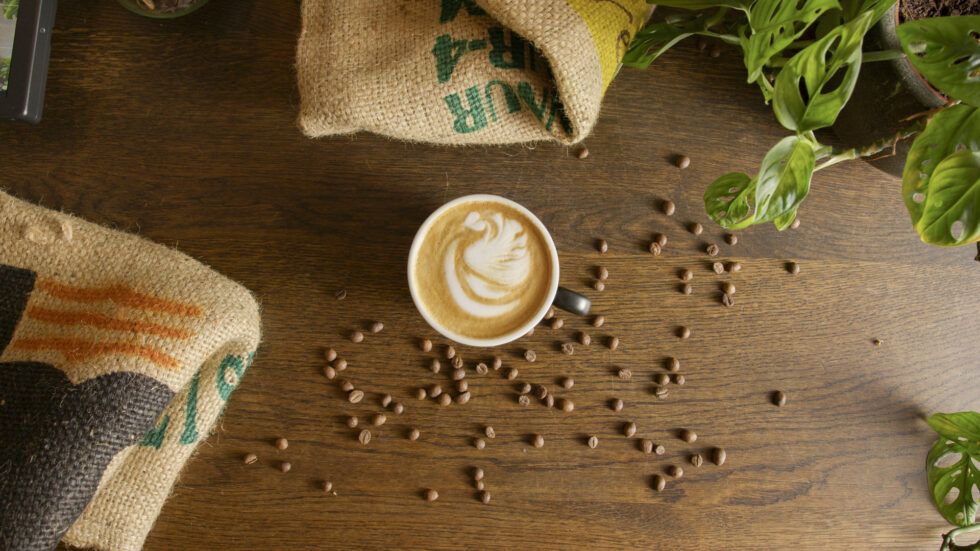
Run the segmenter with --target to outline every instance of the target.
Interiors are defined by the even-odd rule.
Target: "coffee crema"
[[[420,305],[435,322],[464,337],[476,339],[495,339],[516,331],[534,319],[551,298],[550,289],[554,267],[547,238],[525,214],[505,203],[486,200],[477,200],[452,206],[431,223],[421,241],[412,273]]]

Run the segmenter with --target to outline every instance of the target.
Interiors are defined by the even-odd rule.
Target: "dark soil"
[[[980,15],[980,0],[901,0],[900,4],[901,20],[906,21],[934,17],[965,15]]]
[[[153,12],[166,13],[171,13],[189,8],[199,3],[204,2],[208,0],[135,0],[136,5],[145,10]]]

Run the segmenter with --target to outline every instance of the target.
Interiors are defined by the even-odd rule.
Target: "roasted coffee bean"
[[[545,320],[549,320],[553,318],[556,314],[556,310],[554,306],[550,306],[544,317]]]
[[[473,443],[476,448],[481,450],[485,448],[486,446],[486,441],[481,438],[475,438]]]
[[[412,441],[417,441],[420,437],[420,431],[416,428],[412,428],[409,433],[409,434],[408,438]]]
[[[681,386],[685,384],[686,383],[686,379],[684,375],[682,374],[676,374],[674,377],[674,383],[677,385]]]
[[[710,46],[709,53],[710,58],[719,58],[722,53],[721,47],[717,44]]]
[[[452,397],[447,393],[442,393],[444,394],[440,395],[438,399],[438,403],[442,406],[447,406],[451,404],[452,402]]]
[[[796,229],[800,226],[800,222],[801,223],[799,218],[797,218],[790,224],[790,229]]]
[[[433,358],[430,363],[430,371],[433,373],[439,373],[441,370],[441,363],[438,358]]]
[[[631,421],[632,422],[627,422],[624,426],[624,433],[626,437],[630,437],[634,436],[637,430],[637,427],[636,423]]]
[[[446,347],[445,354],[445,358],[448,360],[452,360],[456,355],[456,351],[454,347],[450,345]]]
[[[383,323],[379,321],[374,321],[376,322],[371,323],[369,329],[371,333],[378,333],[382,331],[384,327]]]
[[[458,370],[463,368],[464,364],[463,358],[461,356],[457,355],[451,360],[451,364],[454,368]]]
[[[566,398],[561,398],[557,400],[558,407],[564,412],[569,413],[574,410],[574,403],[570,400]]]
[[[738,239],[736,235],[729,233],[725,235],[725,240],[727,244],[731,245],[735,245],[738,243]]]
[[[659,243],[655,242],[651,242],[648,249],[650,253],[656,256],[660,256],[662,253],[662,247]]]
[[[356,428],[358,425],[359,421],[358,417],[354,416],[349,416],[346,423],[348,427],[352,428]]]
[[[689,281],[694,278],[693,277],[693,272],[689,269],[684,268],[686,269],[682,269],[679,273],[679,276],[682,281]]]
[[[680,370],[680,364],[679,360],[675,357],[670,357],[667,359],[666,366],[667,370],[671,372],[676,372]]]
[[[628,368],[619,369],[617,375],[622,380],[631,380],[632,376],[632,371]]]
[[[668,374],[664,373],[658,373],[654,375],[654,382],[658,385],[663,386],[669,383],[670,378]]]
[[[480,362],[475,367],[475,372],[480,375],[486,375],[489,371],[488,367],[486,363]]]
[[[595,449],[598,445],[599,441],[597,437],[594,435],[588,438],[588,445],[591,449]]]
[[[727,267],[728,271],[731,273],[736,273],[741,271],[742,269],[742,265],[738,262],[730,262]]]
[[[556,330],[563,328],[564,322],[562,318],[561,318],[556,317],[551,320],[551,329]]]
[[[486,426],[484,430],[484,432],[487,438],[494,439],[496,435],[495,430],[492,426]]]
[[[772,400],[773,404],[780,407],[786,405],[787,397],[784,391],[775,391],[772,396]]]
[[[883,341],[882,340],[878,338],[874,338],[873,340],[872,338],[872,344],[877,347],[882,345]]]
[[[347,297],[347,293],[346,289],[341,289],[337,291],[336,291],[334,296],[336,300],[341,301],[339,300],[343,300]]]
[[[676,207],[673,201],[669,200],[664,200],[662,203],[662,210],[665,215],[671,216],[675,213]]]
[[[735,300],[733,296],[724,292],[721,299],[722,304],[727,307],[731,307],[735,305]]]
[[[609,275],[608,269],[602,265],[597,268],[597,279],[602,280],[607,280]]]
[[[456,388],[458,392],[464,392],[468,390],[468,382],[464,379],[462,380],[456,381]]]
[[[669,390],[664,387],[658,387],[653,391],[656,397],[661,400],[665,400],[669,395]]]
[[[725,269],[723,263],[719,262],[715,262],[712,264],[712,268],[715,273],[720,275],[720,274],[724,273]]]
[[[345,379],[340,381],[340,386],[343,391],[348,392],[349,392],[355,388],[352,382],[348,380]]]
[[[654,453],[657,455],[661,455],[665,454],[666,450],[664,446],[657,444],[654,449]]]
[[[719,447],[716,447],[711,450],[711,461],[715,464],[720,466],[720,465],[724,464],[727,458],[727,454],[725,450]]]
[[[279,470],[283,473],[288,473],[291,469],[291,463],[290,463],[286,461],[283,461],[279,463]]]
[[[535,395],[538,399],[545,399],[549,394],[548,388],[543,385],[535,385],[534,389]]]
[[[563,353],[567,355],[573,355],[574,353],[574,345],[571,343],[563,343],[561,347]]]
[[[565,389],[567,390],[573,388],[574,384],[574,380],[570,377],[563,377],[560,382],[561,386]]]
[[[422,339],[420,342],[420,349],[424,352],[429,352],[433,349],[433,345],[431,340],[426,338],[427,339]]]
[[[654,237],[654,241],[659,245],[662,247],[665,247],[668,241],[668,239],[666,235],[661,233],[657,233]]]
[[[364,334],[360,331],[353,331],[350,336],[350,340],[354,343],[359,343],[363,341],[364,339]]]
[[[703,463],[703,458],[701,454],[693,454],[690,458],[690,460],[691,464],[695,467],[701,467]]]
[[[243,460],[244,464],[248,465],[256,463],[258,459],[257,455],[253,453],[247,453],[243,458]]]
[[[724,293],[730,295],[734,295],[736,291],[736,288],[734,284],[730,282],[724,282],[722,285],[722,289]]]
[[[593,287],[596,291],[600,292],[604,291],[605,287],[605,285],[602,281],[598,280],[597,280],[593,282]]]
[[[786,264],[786,268],[789,273],[793,275],[797,275],[800,271],[800,267],[798,263],[794,262],[789,262]]]
[[[515,368],[509,368],[506,372],[505,376],[507,380],[512,380],[516,379],[519,373],[519,371]]]
[[[348,366],[348,364],[346,360],[342,358],[338,358],[334,363],[334,367],[338,372],[341,371],[345,370]]]
[[[386,393],[382,398],[381,403],[382,407],[388,407],[391,403],[393,401],[393,397],[391,395]]]
[[[434,398],[438,397],[442,394],[443,390],[440,385],[436,384],[430,385],[429,395]]]
[[[687,429],[681,429],[678,434],[679,438],[687,443],[694,443],[697,439],[697,435],[694,431]]]
[[[575,154],[576,158],[582,160],[586,159],[589,155],[589,150],[584,146],[577,149],[576,148]]]
[[[364,395],[362,391],[354,389],[356,390],[351,390],[348,394],[348,399],[350,403],[359,403],[363,399]]]
[[[502,358],[499,356],[494,356],[494,357],[492,361],[492,368],[495,370],[499,370],[502,366]]]
[[[427,398],[428,394],[427,390],[424,388],[419,387],[416,391],[416,398],[419,400],[423,400]]]
[[[593,319],[592,323],[593,327],[599,328],[603,325],[605,321],[605,317],[601,315],[596,315]]]
[[[437,491],[433,489],[428,489],[426,493],[426,500],[430,502],[434,502],[438,499],[439,495]]]
[[[483,490],[480,493],[480,499],[483,504],[489,504],[491,500],[491,495],[489,491]]]
[[[358,439],[362,445],[366,445],[370,442],[372,437],[372,433],[367,429],[363,429],[359,434]]]
[[[466,371],[461,368],[457,368],[453,370],[451,376],[452,380],[456,381],[460,381],[466,377]]]
[[[379,426],[384,425],[387,419],[386,415],[380,413],[374,415],[372,419],[372,424],[375,426]]]
[[[530,398],[529,396],[525,394],[521,394],[518,398],[518,403],[522,406],[526,406],[530,405]]]
[[[277,449],[282,450],[286,450],[288,447],[288,440],[285,438],[277,438],[274,444]]]
[[[535,362],[537,357],[535,352],[533,350],[529,349],[525,351],[524,356],[525,360],[529,362]]]
[[[666,486],[666,480],[663,476],[659,474],[655,474],[652,478],[652,486],[658,493],[664,490]]]
[[[579,332],[579,343],[584,346],[589,346],[591,343],[591,337],[588,333],[584,332]]]
[[[541,434],[537,434],[533,436],[533,446],[536,448],[541,448],[544,446],[545,442],[544,438]]]
[[[608,250],[608,245],[607,241],[603,239],[599,239],[597,242],[597,248],[599,252],[603,254],[607,252]]]
[[[620,343],[620,341],[618,337],[614,336],[609,338],[608,343],[608,348],[613,351],[617,350],[618,347]]]
[[[703,231],[703,225],[697,222],[695,222],[689,225],[689,230],[692,234],[696,235],[700,235]]]
[[[720,251],[718,245],[712,243],[707,245],[705,251],[708,255],[713,257],[718,255]]]
[[[675,165],[677,168],[684,169],[688,168],[690,166],[691,160],[688,156],[684,155],[679,155],[675,157]]]
[[[531,327],[525,335],[525,337],[530,337],[534,335],[535,333],[535,328],[533,327]]]
[[[321,490],[325,493],[329,493],[332,490],[333,486],[332,482],[324,480],[325,481],[321,481],[320,486]]]
[[[622,410],[624,406],[624,401],[618,398],[615,398],[610,401],[610,406],[613,411],[618,412]]]
[[[335,369],[336,368],[334,368],[330,366],[325,366],[323,370],[324,376],[329,380],[331,380],[335,378],[337,373]]]
[[[670,465],[666,467],[666,473],[671,477],[676,479],[682,477],[684,473],[682,468],[676,465]]]
[[[681,326],[678,330],[677,333],[678,337],[682,339],[687,339],[690,337],[691,333],[691,329],[685,326]]]
[[[648,439],[642,439],[641,445],[643,452],[648,454],[652,453],[654,447],[654,443]]]
[[[485,474],[483,469],[479,467],[475,467],[473,470],[473,478],[475,481],[479,481],[484,479]]]
[[[554,407],[555,403],[555,399],[554,396],[549,394],[544,398],[544,402],[545,406],[549,408]]]
[[[464,391],[456,396],[455,401],[459,404],[466,404],[470,400],[472,395],[469,391]]]
[[[400,402],[395,402],[392,407],[392,411],[397,415],[401,415],[404,411],[404,405]]]
[[[532,385],[529,383],[525,383],[520,384],[519,390],[518,388],[520,394],[526,394],[530,393],[532,389]]]
[[[333,348],[327,348],[325,352],[325,358],[327,362],[332,362],[336,359],[338,355],[335,349]]]
[[[688,283],[683,283],[680,288],[681,292],[685,295],[691,295],[693,292],[693,287],[692,285]]]

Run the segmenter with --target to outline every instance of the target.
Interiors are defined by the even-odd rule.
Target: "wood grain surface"
[[[922,419],[931,412],[980,409],[980,292],[973,249],[937,249],[919,243],[902,205],[898,181],[858,162],[821,171],[800,214],[802,227],[779,234],[770,226],[740,232],[738,245],[728,246],[703,212],[701,195],[706,184],[727,170],[754,171],[764,152],[784,133],[745,77],[735,51],[713,60],[684,44],[648,71],[624,70],[610,89],[584,161],[558,145],[448,148],[406,144],[366,134],[312,141],[297,132],[293,57],[299,26],[298,3],[288,1],[217,0],[187,19],[161,23],[135,17],[111,1],[62,0],[56,27],[44,121],[38,126],[0,125],[0,185],[16,196],[177,247],[254,290],[263,307],[264,343],[217,430],[191,460],[146,543],[146,550],[422,548],[759,549],[933,549],[948,526],[928,500],[923,461],[934,437]],[[470,373],[471,403],[446,407],[412,397],[418,385],[449,384],[448,375],[430,373],[416,339],[436,336],[412,308],[404,265],[414,231],[429,213],[449,198],[473,192],[499,193],[525,204],[549,226],[560,251],[563,285],[588,293],[607,322],[600,330],[567,315],[562,330],[545,329],[497,351],[459,348],[469,367],[497,352],[521,372],[515,381]],[[335,346],[351,365],[344,375],[368,393],[355,407],[321,373],[325,346]],[[378,413],[383,392],[406,404],[362,447],[344,418]],[[572,413],[518,404],[514,382],[542,383],[577,406]],[[668,355],[679,357],[687,382],[661,401],[651,391]],[[721,260],[740,260],[745,270],[734,276],[715,276],[702,249],[710,241],[722,246]],[[728,450],[725,465],[690,466],[688,456],[717,446]],[[685,475],[658,494],[649,485],[669,465],[684,466]],[[370,320],[383,320],[386,329],[355,346],[346,335]],[[585,329],[595,341],[568,358],[558,349]],[[469,473],[483,467],[492,503],[479,502]],[[670,237],[663,257],[650,256],[645,247],[655,231]],[[719,284],[730,279],[738,286],[734,308],[720,305]],[[603,293],[589,290],[593,270],[602,264],[611,274]],[[693,296],[678,293],[682,267],[695,271]],[[665,456],[643,454],[637,438],[649,438],[667,448]],[[498,435],[479,451],[472,441],[488,423]],[[669,198],[679,206],[673,218],[657,212],[657,202]],[[771,405],[768,394],[781,388],[789,397],[782,409]],[[669,163],[678,152],[694,160],[683,172]],[[693,445],[676,438],[681,427],[699,433]],[[611,250],[602,257],[593,249],[596,238],[607,238]],[[338,495],[324,495],[315,485],[330,479]],[[636,439],[621,435],[628,420],[639,425]],[[684,230],[694,220],[706,225],[699,238]],[[680,324],[694,331],[687,342],[673,336]],[[787,259],[801,262],[798,277],[785,272]],[[601,345],[612,335],[622,340],[615,353]],[[571,391],[555,384],[562,375],[575,378]],[[526,347],[539,354],[533,365],[520,358]],[[607,406],[614,396],[627,404],[618,414]],[[442,495],[432,504],[421,497],[429,487]],[[271,445],[278,436],[292,442],[284,452]],[[544,435],[544,448],[529,446],[531,434]],[[248,467],[240,459],[249,451],[261,459]],[[288,475],[275,469],[281,459],[293,463]],[[412,426],[423,434],[417,443],[405,438]],[[631,382],[615,376],[623,366],[632,370]],[[596,450],[585,445],[588,435],[599,436]]]

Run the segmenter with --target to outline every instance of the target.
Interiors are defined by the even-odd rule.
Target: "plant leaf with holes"
[[[693,18],[685,18],[677,20],[666,20],[648,24],[635,35],[625,56],[621,62],[625,66],[639,68],[646,68],[664,53],[683,39],[705,31],[705,19],[702,13]]]
[[[796,209],[808,194],[815,163],[815,150],[812,142],[799,136],[789,136],[777,143],[765,156],[756,179],[754,223],[778,220]]]
[[[980,413],[972,412],[960,412],[948,414],[939,413],[928,417],[927,422],[940,436],[927,456],[927,478],[933,501],[940,512],[952,525],[967,526],[975,522],[978,508],[978,503],[973,494],[973,488],[980,485],[980,433]],[[952,459],[953,463],[948,463],[947,459]],[[955,497],[950,493],[955,489]]]
[[[762,76],[762,69],[775,57],[797,40],[811,24],[827,11],[840,8],[837,0],[756,0],[748,6],[748,27],[741,32],[741,40],[744,56],[744,63],[748,71],[747,82],[754,83]]]
[[[980,15],[930,18],[912,21],[900,25],[897,30],[902,47],[911,63],[935,87],[948,96],[980,108]]]
[[[930,179],[934,171],[941,161],[958,150],[980,151],[980,109],[971,106],[961,104],[943,110],[934,116],[919,135],[914,140],[907,157],[903,174],[902,195],[914,227],[919,223],[925,202],[930,190]]]
[[[848,22],[854,20],[865,12],[869,11],[873,12],[872,21],[872,25],[878,21],[896,2],[896,0],[841,0],[841,14],[843,22]]]
[[[755,194],[756,180],[743,173],[732,172],[721,176],[709,185],[704,194],[705,209],[711,219],[723,227],[730,229],[739,229],[744,228],[754,223],[753,208],[752,201]]]
[[[832,125],[852,94],[861,67],[863,38],[871,24],[873,12],[865,12],[861,17],[845,25],[839,26],[822,38],[797,53],[780,72],[776,79],[773,101],[773,110],[780,123],[788,129],[800,132],[806,132]]]
[[[954,153],[940,162],[929,179],[921,216],[914,227],[922,240],[927,243],[944,246],[956,246],[974,242],[980,239],[980,151],[965,150]]]

